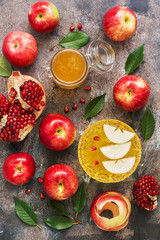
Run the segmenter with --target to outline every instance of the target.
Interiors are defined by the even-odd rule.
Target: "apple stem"
[[[59,45],[59,43],[58,43],[54,45],[50,48],[50,51],[52,51],[55,46]]]
[[[146,141],[145,139],[142,145],[143,147]]]
[[[42,227],[37,224],[35,225],[40,229],[42,229]]]

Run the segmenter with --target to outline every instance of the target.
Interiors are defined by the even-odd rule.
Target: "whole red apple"
[[[133,75],[127,75],[129,76],[122,77],[115,85],[113,90],[113,94],[115,101],[118,106],[124,110],[129,111],[136,111],[142,108],[148,101],[150,93],[150,91],[148,83],[141,77]]]
[[[106,231],[117,231],[124,228],[128,223],[131,212],[131,205],[129,200],[122,194],[118,192],[110,191],[106,192],[104,192],[96,197],[93,202],[91,208],[90,214],[92,219],[99,228]],[[106,217],[102,215],[103,211],[107,211],[108,210],[112,213],[113,217],[110,218],[106,216]]]
[[[66,149],[67,148],[72,144],[75,139],[76,135],[76,131],[75,127],[73,123],[70,119],[63,115],[57,113],[53,113],[48,115],[42,120],[39,131],[39,135],[40,139],[45,146],[53,150],[57,150],[57,151]]]
[[[118,6],[113,8],[112,8],[108,11],[105,14],[103,18],[103,22],[102,26],[105,33],[111,40],[116,41],[123,41],[129,38],[135,33],[137,26],[137,20],[136,16],[133,11],[128,8],[124,6]]]
[[[37,44],[35,38],[30,34],[25,32],[19,31],[16,31],[9,33],[4,40],[2,50],[5,57],[11,65],[15,66],[16,67],[25,67],[31,64],[35,61],[36,58],[38,53]]]
[[[28,182],[33,176],[35,172],[35,163],[33,158],[30,154],[22,152],[18,153],[15,153],[8,156],[5,161],[3,167],[3,175],[6,180],[11,183],[15,185],[22,185]]]
[[[78,185],[78,180],[77,176],[75,172],[70,166],[63,164],[57,164],[48,168],[45,173],[43,179],[43,186],[44,190],[48,196],[57,200],[64,200],[70,197],[77,191]]]
[[[43,33],[48,33],[53,31],[57,26],[59,22],[59,13],[55,5],[54,6],[51,2],[45,1],[39,1],[31,6],[31,7],[28,14],[28,18],[31,25],[36,31]]]

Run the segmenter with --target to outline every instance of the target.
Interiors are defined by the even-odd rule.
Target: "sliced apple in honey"
[[[124,158],[119,160],[113,161],[104,161],[102,162],[104,167],[105,167],[106,170],[114,174],[122,174],[128,172],[133,168],[135,161],[135,157],[130,157],[128,158]]]
[[[129,151],[131,146],[131,142],[126,142],[128,143],[121,144],[117,144],[105,146],[100,148],[101,151],[107,158],[112,159],[119,159],[124,157]]]
[[[119,129],[116,130],[116,127],[111,126],[107,124],[104,124],[104,131],[106,136],[111,142],[116,143],[124,143],[129,141],[134,137],[135,133],[124,130],[123,131],[123,132]]]

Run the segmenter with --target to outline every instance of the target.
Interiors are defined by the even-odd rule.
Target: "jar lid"
[[[96,40],[91,42],[87,50],[86,56],[90,70],[94,70],[96,72],[100,74],[110,71],[112,69],[115,59],[115,53],[113,49],[110,44],[102,40]]]

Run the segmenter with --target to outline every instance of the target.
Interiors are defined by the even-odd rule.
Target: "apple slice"
[[[105,167],[106,170],[112,173],[117,174],[122,174],[127,172],[131,170],[134,165],[135,161],[135,157],[130,157],[128,158],[124,158],[119,160],[113,161],[104,161],[102,162],[104,167]]]
[[[106,146],[100,148],[101,152],[108,158],[113,159],[119,159],[123,157],[129,152],[131,145],[131,141],[123,144],[118,144]]]
[[[104,124],[104,131],[106,136],[111,142],[116,143],[124,143],[129,141],[134,137],[135,133],[124,130],[123,131],[123,132],[119,129],[116,130],[116,127],[111,126],[107,124]]]

